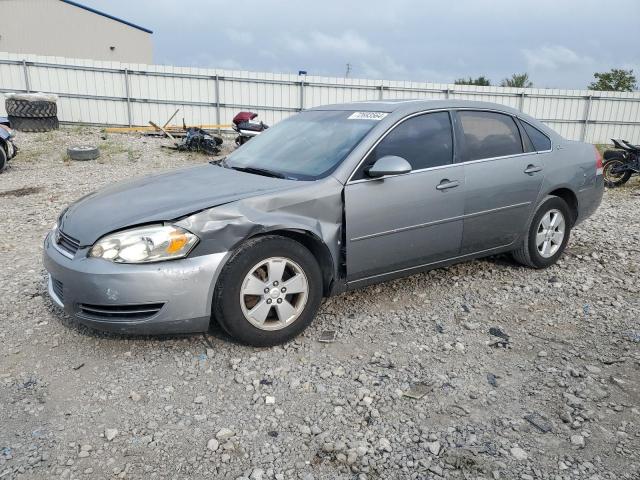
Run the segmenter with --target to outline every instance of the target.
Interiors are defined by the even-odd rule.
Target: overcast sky
[[[344,76],[347,62],[352,65],[351,77],[447,82],[463,76],[488,76],[494,84],[516,72],[528,72],[536,87],[585,88],[593,79],[593,73],[615,67],[632,68],[640,79],[640,47],[636,38],[640,24],[640,0],[614,0],[607,2],[591,0],[453,0],[443,1],[409,0],[257,0],[231,1],[197,0],[78,0],[85,4],[153,30],[155,63],[259,71],[296,73],[304,69],[311,75]]]

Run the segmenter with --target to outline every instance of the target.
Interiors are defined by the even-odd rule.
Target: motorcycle
[[[232,121],[232,129],[238,133],[235,141],[236,145],[241,146],[249,140],[270,127],[261,121],[259,122],[253,120],[259,115],[257,113],[242,111],[235,115]]]
[[[2,172],[7,166],[8,161],[18,153],[18,149],[13,142],[15,135],[12,129],[10,128],[8,119],[4,117],[0,117],[0,172]]]
[[[604,155],[603,174],[606,187],[615,187],[620,186],[626,183],[634,173],[636,174],[640,173],[640,146],[631,144],[625,140],[617,139],[611,139],[617,150],[611,150],[605,151]]]

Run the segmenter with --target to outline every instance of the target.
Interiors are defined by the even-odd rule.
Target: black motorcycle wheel
[[[617,171],[626,164],[621,159],[612,159],[605,162],[603,166],[603,171],[604,181],[606,186],[612,188],[620,186],[626,183],[630,179],[632,172],[627,169],[623,171]]]

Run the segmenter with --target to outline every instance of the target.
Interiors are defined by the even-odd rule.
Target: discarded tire
[[[5,107],[8,115],[10,116],[30,118],[47,118],[57,116],[57,105],[54,101],[40,100],[31,101],[17,98],[7,98],[5,102]]]
[[[73,160],[82,161],[93,160],[99,157],[100,153],[98,148],[91,146],[82,145],[68,148],[67,151],[68,156]]]
[[[57,130],[59,127],[59,122],[57,117],[36,118],[12,116],[10,114],[9,121],[12,129],[24,132],[47,132],[53,130]]]

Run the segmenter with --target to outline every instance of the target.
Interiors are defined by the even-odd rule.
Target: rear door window
[[[551,142],[549,138],[542,132],[528,123],[521,121],[523,127],[532,144],[535,151],[547,151],[551,149]]]
[[[466,155],[464,160],[468,161],[512,155],[523,153],[523,147],[520,133],[515,122],[511,116],[495,112],[477,111],[458,111],[463,133]]]
[[[451,122],[449,112],[435,112],[420,115],[409,119],[396,126],[371,152],[367,157],[353,179],[367,178],[365,172],[378,159],[388,155],[400,156],[409,162],[413,170],[417,170],[451,164],[453,160],[453,139]]]

